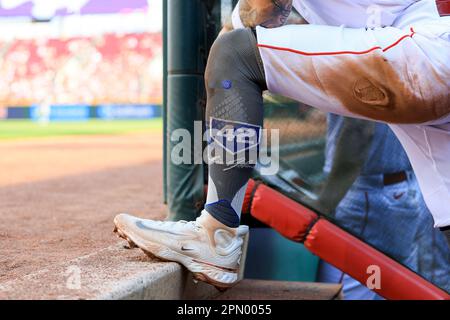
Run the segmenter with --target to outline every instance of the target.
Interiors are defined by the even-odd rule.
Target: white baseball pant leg
[[[403,144],[415,170],[426,202],[432,213],[437,227],[450,225],[450,124],[450,20],[442,18],[425,22],[403,29],[391,27],[370,29],[360,29],[315,25],[290,25],[273,29],[257,28],[258,46],[263,62],[268,90],[331,113],[392,123],[392,127]]]

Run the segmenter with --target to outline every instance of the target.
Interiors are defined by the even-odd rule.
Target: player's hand
[[[268,28],[275,28],[286,24],[288,18],[292,10],[292,0],[240,0],[239,4],[240,8],[240,16],[243,23],[246,27],[254,27],[258,25]]]

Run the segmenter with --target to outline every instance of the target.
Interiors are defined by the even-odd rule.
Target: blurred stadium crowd
[[[63,104],[80,103],[94,105],[111,103],[132,104],[157,103],[161,102],[162,82],[162,38],[161,33],[148,33],[120,34],[110,33],[86,37],[76,37],[64,39],[27,39],[5,40],[0,41],[0,105],[5,106],[25,106],[38,103],[55,104]]]

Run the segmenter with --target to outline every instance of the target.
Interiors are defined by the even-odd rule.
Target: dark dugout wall
[[[165,143],[164,152],[165,170],[164,174],[165,182],[165,198],[168,205],[170,220],[194,220],[203,208],[204,198],[205,167],[201,164],[195,164],[193,159],[201,159],[200,149],[194,155],[194,122],[203,120],[206,101],[206,96],[204,86],[204,73],[209,50],[221,27],[220,14],[221,0],[166,0],[164,5],[165,9],[165,25],[164,32],[166,60],[165,65],[165,90],[164,135]],[[175,147],[189,152],[190,163],[174,164],[171,156]],[[191,140],[171,139],[174,132],[179,129],[185,129],[191,134]]]

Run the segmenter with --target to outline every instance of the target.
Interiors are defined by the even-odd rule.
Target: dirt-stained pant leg
[[[327,112],[397,124],[393,127],[402,128],[400,138],[413,165],[427,204],[438,227],[450,225],[450,210],[443,199],[450,199],[450,171],[448,167],[448,155],[450,151],[450,128],[442,122],[450,123],[450,19],[434,19],[421,22],[403,29],[391,27],[368,29],[357,29],[318,25],[291,25],[273,29],[257,28],[258,45],[263,62],[266,80],[269,91],[289,97]],[[400,130],[394,130],[399,136]],[[439,124],[438,128],[432,126]]]
[[[206,120],[209,136],[208,142],[209,174],[207,202],[204,210],[229,227],[238,227],[240,222],[240,215],[247,184],[255,164],[257,152],[262,131],[263,117],[263,104],[262,91],[266,89],[264,73],[260,56],[257,47],[256,37],[251,29],[240,29],[223,35],[218,38],[212,47],[208,61],[205,78],[207,94],[207,101]]]
[[[391,27],[379,28],[372,30],[313,25],[292,25],[274,29],[257,28],[258,44],[263,61],[269,91],[292,98],[328,112],[398,124],[416,124],[437,120],[450,113],[450,39],[428,35],[426,26],[415,26],[404,30]],[[439,27],[435,32],[449,33],[450,23]]]

